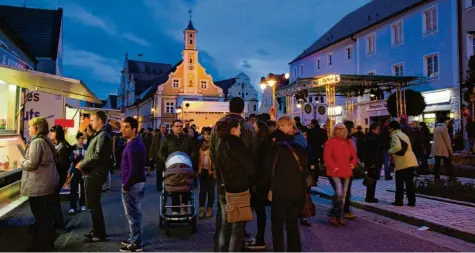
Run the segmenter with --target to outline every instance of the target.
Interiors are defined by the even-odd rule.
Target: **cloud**
[[[214,0],[199,1],[175,0],[171,1],[153,0],[142,0],[144,4],[156,21],[158,29],[177,41],[183,42],[183,30],[188,22],[188,10],[193,9],[192,21],[194,26],[198,31],[196,44],[200,52],[207,52],[216,62],[216,66],[220,76],[227,78],[232,77],[244,70],[254,84],[258,84],[259,78],[270,72],[277,73],[289,72],[288,62],[292,60],[348,13],[371,1],[369,0],[307,0],[291,1],[280,1],[277,5],[274,0],[236,0],[232,1]],[[248,64],[253,68],[245,68]]]
[[[252,65],[248,63],[249,62],[245,60],[241,62],[240,66],[243,68],[248,69],[252,69]]]
[[[120,64],[117,60],[104,57],[98,54],[88,51],[73,48],[69,46],[65,46],[63,63],[67,66],[86,71],[85,76],[89,74],[92,78],[104,82],[108,83],[115,84],[119,83],[120,73]]]
[[[269,52],[263,49],[258,49],[257,52],[259,55],[264,56],[268,56],[271,54]]]
[[[80,6],[72,4],[69,4],[64,8],[65,10],[64,14],[66,18],[68,18],[76,22],[89,27],[93,27],[98,28],[103,30],[109,34],[114,36],[118,36],[122,38],[143,46],[150,47],[151,45],[149,42],[139,36],[129,32],[122,33],[118,32],[113,22],[104,18],[97,16]]]

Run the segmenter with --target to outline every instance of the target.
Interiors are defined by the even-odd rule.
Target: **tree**
[[[462,83],[462,88],[464,91],[463,95],[465,96],[463,98],[466,103],[471,103],[471,97],[473,93],[473,89],[475,86],[475,55],[472,55],[470,58],[468,65],[469,65],[469,69],[468,69],[466,74],[466,78],[463,84]]]
[[[411,89],[409,89],[405,91],[406,104],[406,114],[410,116],[417,116],[421,114],[424,110],[426,106],[426,104],[424,98],[420,92],[415,91]],[[397,114],[397,108],[396,93],[392,93],[388,98],[386,102],[387,109],[391,116],[395,117],[399,116]]]

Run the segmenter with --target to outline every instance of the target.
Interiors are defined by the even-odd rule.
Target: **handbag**
[[[301,215],[304,218],[308,218],[316,215],[315,205],[311,199],[310,193],[306,190],[305,198],[305,202]],[[298,165],[298,170],[303,173],[304,169],[302,165],[298,156],[294,150],[287,142],[283,142],[290,150],[296,161]],[[277,158],[275,158],[274,161],[273,174],[273,178],[275,174],[275,167],[277,163]],[[269,200],[272,201],[272,191],[270,191],[269,194]]]
[[[250,199],[251,199],[250,191],[247,190],[242,192],[236,193],[230,193],[225,190],[226,205],[225,209],[226,213],[226,220],[228,223],[232,223],[244,221],[253,221],[253,213],[251,207]],[[221,179],[225,188],[225,183],[223,174],[221,169]]]

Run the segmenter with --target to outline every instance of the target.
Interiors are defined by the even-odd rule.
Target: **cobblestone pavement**
[[[379,203],[368,203],[364,202],[366,191],[366,187],[362,185],[362,179],[353,181],[352,190],[352,200],[367,206],[370,206],[423,220],[436,224],[442,225],[456,230],[472,234],[475,238],[475,207],[471,207],[418,197],[416,201],[416,207],[410,207],[406,205],[402,207],[393,206],[389,203],[394,202],[395,193],[386,190],[395,190],[395,180],[390,181],[380,180],[377,183],[376,198],[379,198]],[[318,187],[314,187],[313,190],[320,191],[333,195],[333,190],[327,179],[320,177]],[[473,181],[469,179],[463,179],[466,181]],[[407,198],[405,197],[405,204],[407,204]]]
[[[406,251],[475,251],[475,246],[454,238],[439,234],[425,231],[417,231],[417,227],[396,221],[361,210],[354,210],[359,219],[348,222],[348,227],[344,228],[331,227],[326,220],[326,215],[329,209],[330,201],[314,196],[314,201],[317,205],[317,216],[312,219],[313,227],[301,227],[303,251],[332,251],[336,252],[359,251],[383,251],[387,252]],[[119,188],[120,182],[117,175],[113,175],[113,190],[105,193],[102,200],[108,233],[108,242],[92,244],[82,244],[83,234],[89,231],[91,224],[90,216],[86,211],[73,216],[65,215],[68,232],[59,236],[56,242],[56,250],[69,252],[76,251],[118,251],[118,243],[126,238],[128,231],[128,224],[123,211]],[[198,232],[194,235],[190,235],[188,227],[173,229],[170,237],[166,237],[158,227],[158,217],[159,195],[154,188],[155,176],[148,177],[143,208],[145,243],[145,251],[213,251],[213,237],[215,229],[215,219],[202,220],[198,221]],[[0,251],[24,251],[29,245],[29,228],[34,219],[27,204],[13,212],[7,217],[0,220]],[[272,238],[270,230],[270,222],[268,222],[266,241],[270,249],[272,245]],[[250,233],[255,234],[255,222],[247,226]],[[64,201],[62,205],[65,214],[69,207],[68,202]]]

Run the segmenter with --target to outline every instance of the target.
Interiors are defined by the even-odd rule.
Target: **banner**
[[[47,119],[50,129],[54,124],[56,119],[65,119],[65,104],[64,97],[43,92],[26,90],[26,92],[28,99],[25,105],[24,114],[24,136],[26,139],[30,138],[28,128],[28,121],[36,117],[43,117]],[[27,94],[31,93],[31,95]]]

